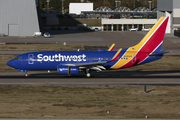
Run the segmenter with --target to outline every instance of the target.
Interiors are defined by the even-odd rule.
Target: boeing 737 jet
[[[137,45],[124,49],[120,49],[117,51],[113,51],[114,45],[116,44],[114,44],[110,47],[108,51],[107,50],[87,51],[51,51],[35,52],[31,52],[19,55],[13,59],[7,62],[7,65],[17,69],[21,72],[25,72],[27,77],[28,76],[27,71],[36,70],[48,70],[46,71],[57,70],[58,75],[78,75],[80,71],[85,73],[87,77],[91,76],[90,72],[95,71],[100,72],[106,70],[110,70],[126,68],[146,63],[160,59],[162,57],[166,50],[161,50],[162,43],[164,38],[165,32],[169,17],[161,17],[159,20],[147,34]]]

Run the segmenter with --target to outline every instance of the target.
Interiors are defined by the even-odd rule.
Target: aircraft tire
[[[25,77],[28,77],[30,75],[27,73],[26,72]]]
[[[91,77],[91,74],[89,73],[86,74],[87,77]]]

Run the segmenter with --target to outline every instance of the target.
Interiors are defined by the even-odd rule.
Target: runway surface
[[[23,73],[1,73],[0,76],[0,85],[15,85],[32,86],[45,85],[64,86],[111,86],[115,86],[134,85],[180,85],[180,73],[178,72],[102,72],[100,73],[92,73],[92,77],[90,78],[86,78],[84,74],[82,74],[74,76],[64,76],[58,75],[55,73],[49,73],[51,74],[45,73],[30,73],[30,77],[25,77]]]

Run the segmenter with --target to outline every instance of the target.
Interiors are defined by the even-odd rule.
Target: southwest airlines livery
[[[161,50],[162,43],[164,38],[165,32],[169,17],[161,17],[159,20],[147,34],[140,42],[140,43],[134,46],[124,49],[120,49],[117,51],[112,51],[114,47],[115,43],[110,47],[108,51],[107,50],[87,51],[51,51],[35,52],[31,52],[19,55],[13,59],[7,62],[7,65],[17,69],[21,72],[25,72],[27,77],[28,76],[27,71],[34,70],[46,70],[48,71],[53,70],[57,70],[58,74],[63,75],[76,75],[80,72],[85,72],[86,76],[89,77],[91,76],[90,72],[95,71],[100,72],[100,71],[112,69],[112,70],[126,68],[150,62],[156,60],[160,59],[162,57],[166,50]]]

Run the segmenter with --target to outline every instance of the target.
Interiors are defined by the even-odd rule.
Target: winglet
[[[115,44],[114,42],[108,50],[109,51],[113,51]]]
[[[110,62],[117,60],[121,52],[122,48],[120,48],[114,56]]]

